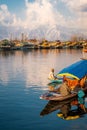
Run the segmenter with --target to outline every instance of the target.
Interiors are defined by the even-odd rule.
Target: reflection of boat
[[[44,116],[51,113],[52,112],[58,110],[57,116],[63,119],[68,120],[76,119],[82,117],[83,117],[83,115],[87,113],[87,112],[84,111],[84,110],[77,106],[79,105],[75,104],[71,104],[76,101],[77,101],[78,103],[77,98],[72,98],[74,99],[70,99],[65,101],[60,102],[56,101],[49,101],[43,109],[40,114],[42,116]],[[75,105],[78,107],[73,107],[71,106]],[[66,117],[63,116],[66,115]],[[85,110],[87,111],[87,109]]]
[[[73,97],[77,97],[77,93],[72,93],[69,95],[65,96],[61,96],[59,93],[55,92],[48,92],[40,96],[40,99],[49,100],[53,100],[62,101],[73,98]],[[87,85],[84,89],[83,87],[83,90],[86,94],[87,90]]]
[[[58,88],[59,88],[59,84],[61,83],[57,83],[53,82],[55,83],[49,83],[48,85],[49,91],[53,91]]]
[[[59,85],[59,83],[53,82],[51,84],[51,82],[46,85],[51,86],[57,87],[55,86]]]
[[[80,110],[76,109],[75,110],[71,110],[69,111],[69,115],[65,118],[62,112],[60,112],[56,115],[59,117],[65,120],[72,120],[77,119],[83,117],[84,113],[85,114],[87,113],[85,112],[81,109]],[[87,110],[87,109],[86,108],[86,110]]]
[[[61,108],[62,106],[63,105],[69,103],[75,99],[75,98],[72,99],[60,102],[58,101],[49,101],[41,112],[40,115],[43,116],[48,114]]]

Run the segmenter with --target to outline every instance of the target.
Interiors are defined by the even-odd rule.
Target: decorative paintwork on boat
[[[56,100],[54,101],[58,100],[56,101],[62,101],[73,98],[73,97],[77,97],[77,93],[76,92],[72,92],[71,94],[66,96],[62,96],[62,95],[56,92],[48,92],[40,96],[40,99],[47,100]],[[87,85],[84,89],[83,87],[83,90],[86,94],[87,90]]]

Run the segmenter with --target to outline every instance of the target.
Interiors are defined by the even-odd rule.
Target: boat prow
[[[50,80],[50,81],[49,85],[51,83],[56,83],[60,84],[64,81],[61,79],[56,79],[54,80]]]
[[[63,101],[77,96],[77,94],[75,93],[73,93],[69,95],[65,96],[60,96],[62,95],[55,92],[49,92],[47,93],[46,93],[40,96],[40,99],[47,100],[52,100],[59,101]]]

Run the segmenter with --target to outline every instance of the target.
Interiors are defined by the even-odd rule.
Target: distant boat
[[[10,50],[11,50],[11,46],[9,45],[3,46],[5,45],[1,46],[1,50],[7,50],[5,51]]]
[[[83,48],[83,52],[87,52],[87,48]]]
[[[87,46],[86,43],[83,47],[83,52],[87,52]]]

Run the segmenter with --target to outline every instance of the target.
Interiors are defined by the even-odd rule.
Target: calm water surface
[[[31,51],[20,51],[4,52],[0,52],[0,130],[49,130],[64,130],[87,130],[87,126],[86,123],[87,119],[87,115],[85,113],[85,116],[76,120],[72,120],[68,121],[63,120],[56,116],[58,111],[55,111],[43,117],[40,116],[40,113],[48,101],[42,100],[39,99],[39,96],[47,91],[48,87],[47,85],[48,81],[48,79],[47,78],[51,68],[55,68],[55,74],[63,68],[79,60],[82,56],[82,51],[80,50],[36,50],[38,51],[33,50]]]

